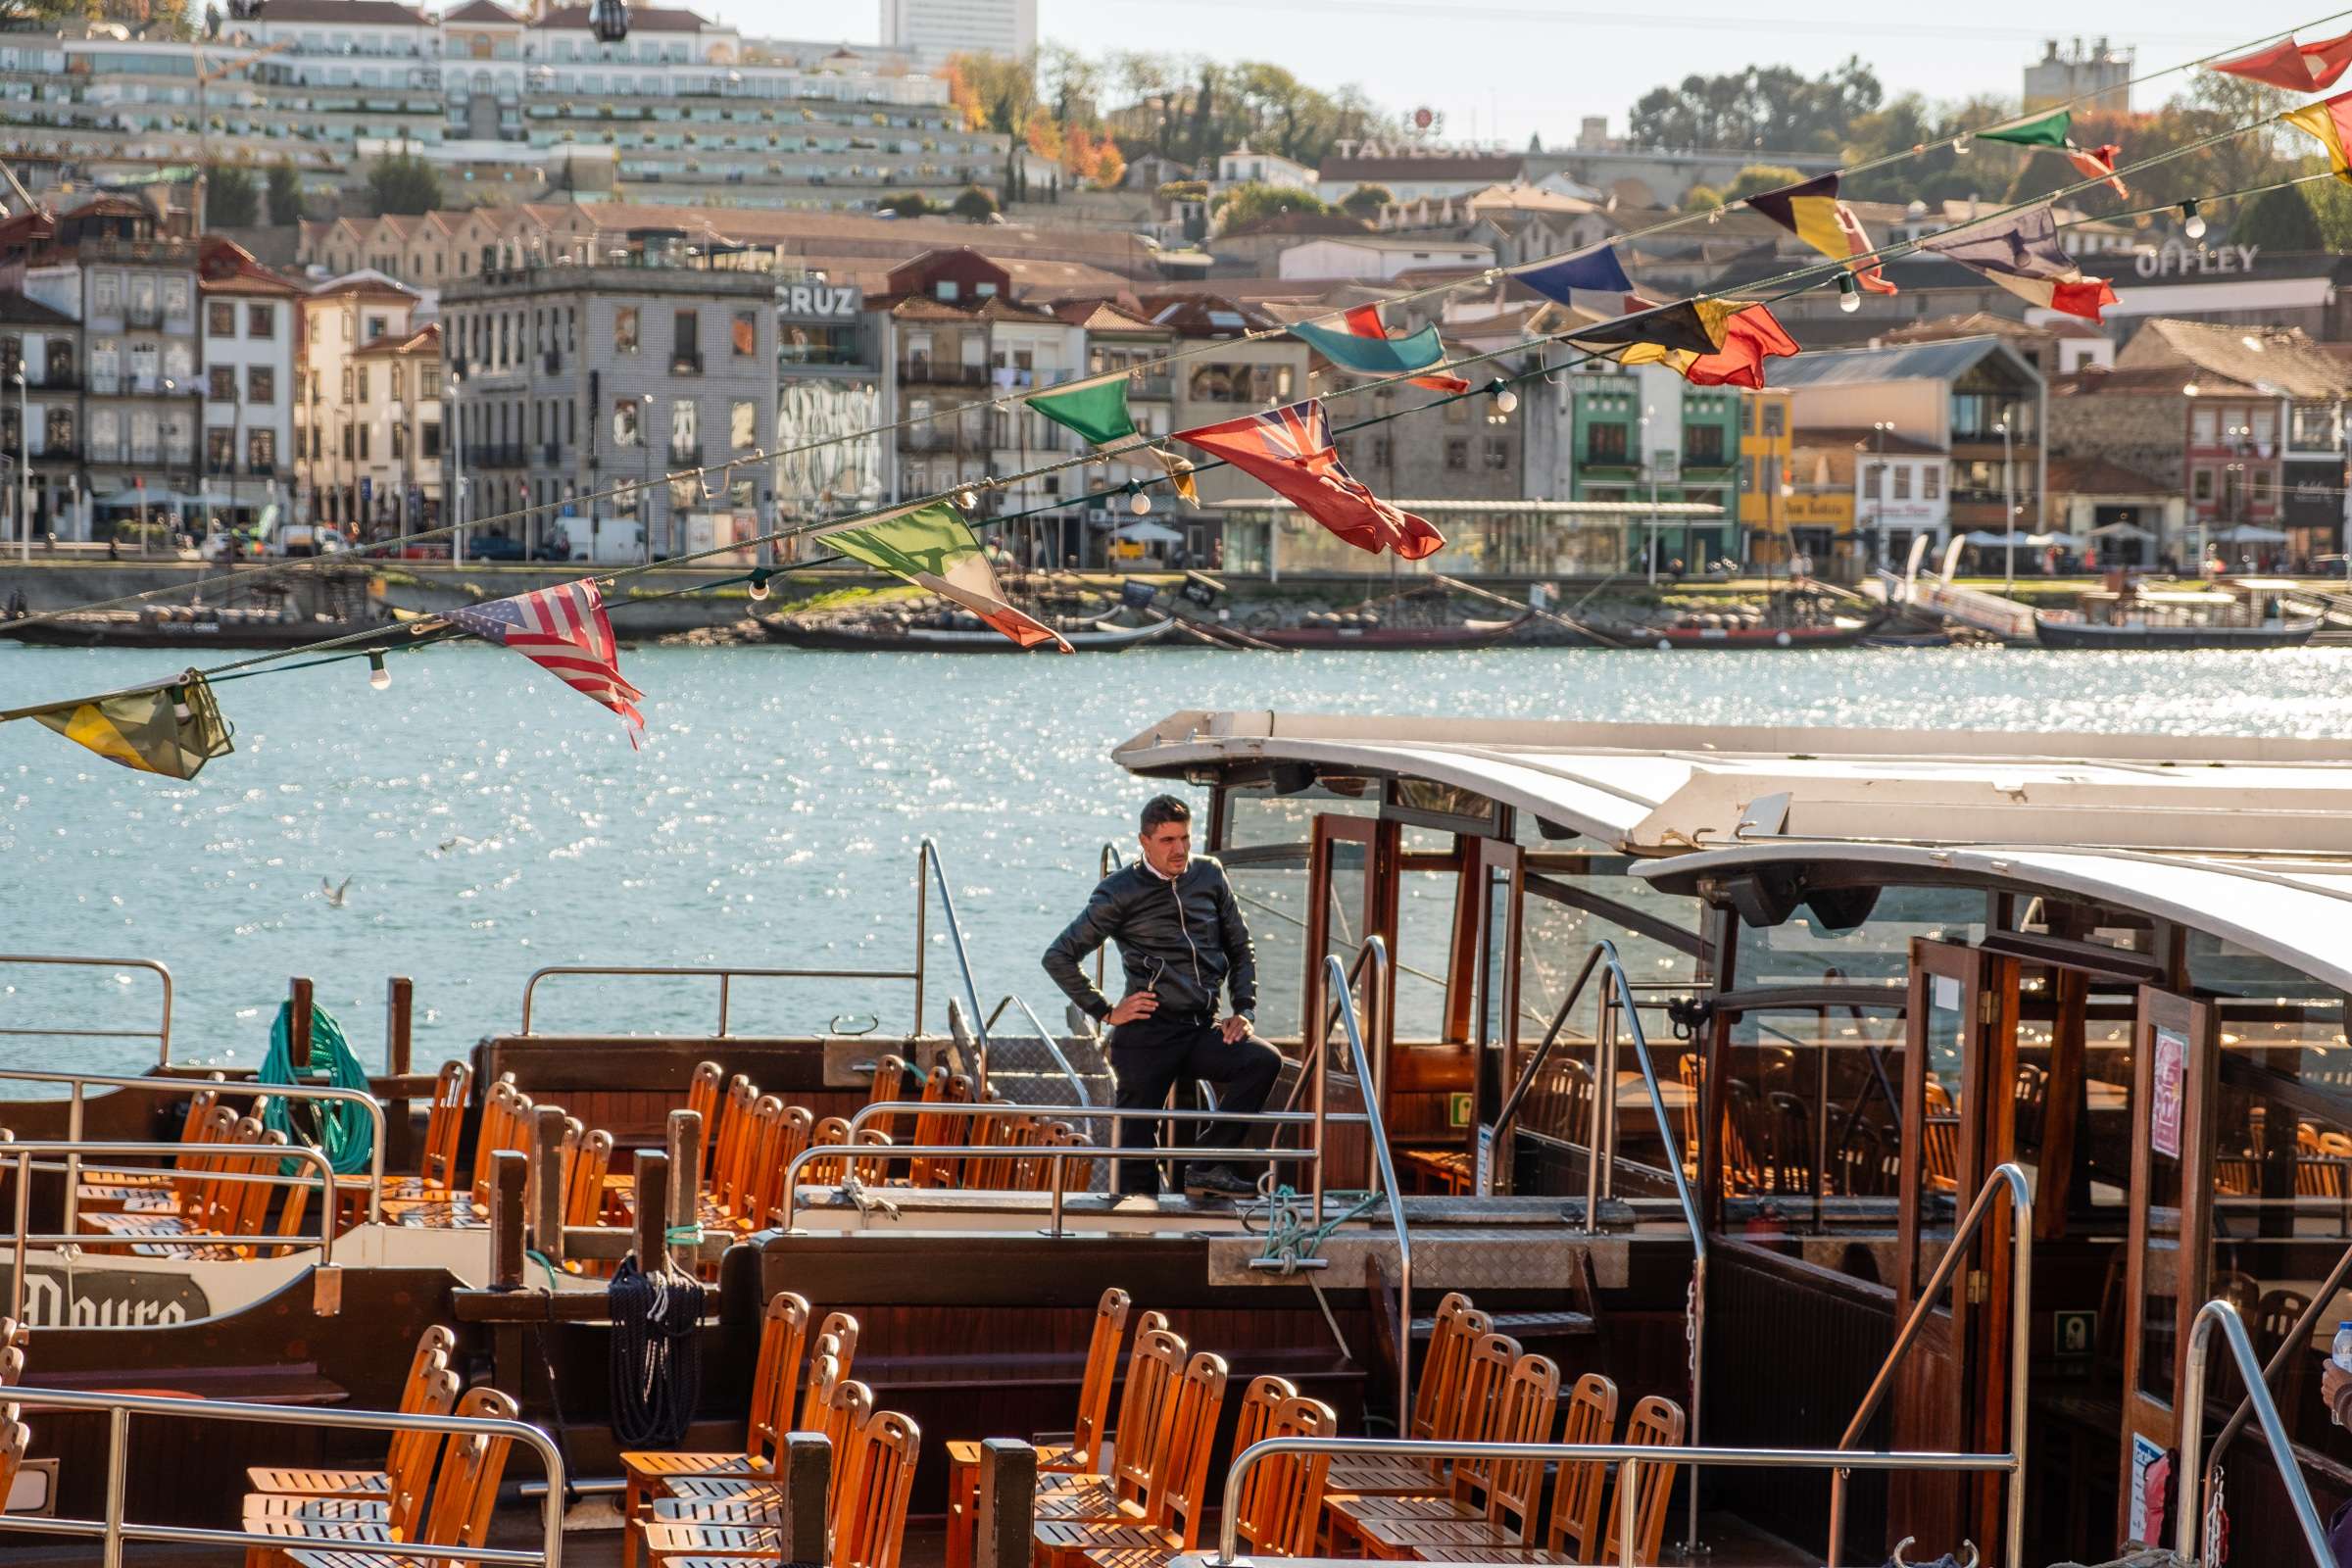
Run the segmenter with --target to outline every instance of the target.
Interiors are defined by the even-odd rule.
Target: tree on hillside
[[[1800,182],[1805,177],[1798,169],[1788,166],[1759,165],[1742,166],[1732,181],[1721,190],[1721,201],[1726,203],[1738,201],[1754,194]]]
[[[437,173],[424,159],[414,154],[384,154],[369,170],[368,180],[368,200],[374,215],[416,215],[434,210],[442,204],[442,187]]]
[[[925,216],[934,210],[928,198],[920,192],[909,191],[894,193],[881,199],[877,204],[878,210],[892,213],[901,218],[915,218]]]
[[[1683,196],[1680,209],[1685,212],[1709,212],[1718,207],[1725,205],[1726,199],[1724,192],[1717,187],[1701,183],[1692,185]]]
[[[1788,66],[1751,67],[1742,72],[1709,76],[1690,74],[1678,84],[1657,86],[1635,103],[1630,120],[1631,139],[1638,145],[1658,148],[1750,148],[1769,151],[1833,152],[1852,122],[1879,110],[1885,93],[1874,73],[1854,57],[1833,71],[1810,79]]]
[[[949,209],[953,216],[974,223],[985,222],[999,211],[996,199],[982,187],[973,184],[958,195]]]
[[[1396,198],[1389,187],[1375,183],[1360,184],[1341,201],[1340,209],[1347,214],[1369,221],[1375,220],[1383,208],[1395,202]]]
[[[2322,225],[2301,186],[2272,190],[2241,207],[2230,226],[2230,240],[2234,244],[2289,253],[2309,253],[2329,249]]]
[[[253,226],[261,221],[261,193],[259,184],[250,172],[234,166],[207,165],[206,170],[205,223],[210,228]]]
[[[1332,211],[1317,195],[1295,187],[1275,186],[1253,181],[1235,186],[1217,207],[1219,226],[1227,230],[1254,223],[1262,220],[1290,213],[1321,215]]]
[[[946,67],[952,105],[960,112],[967,129],[990,130],[1008,135],[1020,135],[1034,111],[1038,109],[1036,56],[1018,60],[983,53],[960,53],[950,57]]]
[[[268,214],[269,221],[274,225],[290,225],[299,221],[303,216],[300,175],[290,163],[281,162],[269,168],[266,173]]]

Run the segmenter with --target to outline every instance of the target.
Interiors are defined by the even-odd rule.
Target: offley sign
[[[2134,259],[2135,271],[2140,278],[2247,274],[2252,271],[2261,247],[2230,245],[2211,247],[2192,247],[2178,241],[2168,241],[2156,250],[2139,252]]]

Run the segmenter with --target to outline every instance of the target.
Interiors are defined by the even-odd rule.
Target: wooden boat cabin
[[[1348,1433],[1450,1431],[1431,1406],[1465,1296],[1494,1337],[1547,1360],[1562,1394],[1590,1374],[1691,1448],[1969,1456],[1914,1469],[1690,1464],[1674,1472],[1667,1547],[1695,1538],[1723,1563],[1878,1562],[1906,1536],[1915,1561],[1973,1543],[1987,1562],[2105,1562],[2126,1540],[2170,1542],[2218,1490],[2236,1563],[2305,1562],[2302,1513],[2352,1496],[2352,1437],[2331,1424],[2318,1388],[2352,1272],[2352,767],[2323,742],[1644,726],[1178,711],[1113,749],[1130,773],[1206,790],[1198,842],[1222,859],[1253,927],[1264,1032],[1287,1053],[1272,1202],[1113,1197],[1104,1056],[1093,1034],[1037,1020],[1042,975],[975,977],[937,850],[922,848],[905,965],[550,969],[533,978],[516,1026],[471,1050],[460,1116],[391,1049],[392,1157],[380,1200],[472,1234],[478,1253],[404,1249],[368,1228],[323,1270],[273,1245],[270,1287],[130,1330],[73,1305],[122,1286],[86,1265],[30,1348],[30,1378],[198,1392],[267,1376],[386,1409],[416,1335],[447,1324],[450,1357],[559,1438],[574,1477],[635,1476],[614,1434],[608,1271],[624,1251],[676,1250],[711,1287],[691,1448],[740,1446],[767,1320],[785,1297],[851,1321],[858,1384],[904,1423],[914,1513],[969,1507],[957,1444],[1066,1428],[1082,1393],[1107,1398],[1100,1304],[1113,1289],[1248,1382],[1276,1378]],[[171,1095],[93,1090],[72,1113],[28,1094],[0,1107],[18,1139],[180,1137],[204,1087],[165,1045]],[[151,1517],[197,1523],[271,1451],[212,1439],[139,1494]],[[102,1476],[103,1422],[71,1412],[50,1428],[83,1445],[57,1487],[85,1518]],[[617,987],[716,999],[697,1025],[631,1033]],[[2250,1384],[2288,1444],[2275,1449],[2260,1419],[2230,1437],[2213,1485],[2183,1424],[2225,1434]],[[2213,1299],[2231,1302],[2269,1375],[2248,1378]],[[1092,846],[1071,857],[1073,903],[1098,867]],[[1215,1423],[1218,1475],[1246,1399]],[[36,1234],[60,1184],[33,1184]],[[356,1462],[330,1442],[305,1462]]]

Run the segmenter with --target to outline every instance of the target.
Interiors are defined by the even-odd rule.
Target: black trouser
[[[1202,1079],[1216,1086],[1220,1109],[1249,1114],[1262,1109],[1281,1069],[1282,1057],[1275,1048],[1252,1035],[1231,1044],[1224,1040],[1212,1015],[1163,1011],[1114,1027],[1110,1039],[1110,1062],[1117,1084],[1116,1107],[1160,1109],[1172,1086],[1181,1080]],[[1249,1143],[1244,1123],[1177,1121],[1177,1147],[1239,1148]],[[1160,1190],[1155,1163],[1139,1159],[1116,1162],[1116,1189],[1123,1194],[1154,1195]],[[1115,1144],[1121,1148],[1155,1148],[1161,1124],[1157,1121],[1122,1120],[1116,1124]]]

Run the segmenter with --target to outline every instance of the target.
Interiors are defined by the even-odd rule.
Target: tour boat
[[[518,1397],[531,1463],[619,1490],[638,1531],[708,1523],[813,1556],[792,1479],[752,1525],[682,1494],[623,1439],[688,1385],[642,1381],[660,1325],[600,1273],[625,1250],[710,1275],[689,1448],[740,1451],[773,1324],[839,1314],[900,1486],[882,1511],[947,1514],[951,1564],[980,1530],[1029,1532],[1016,1460],[965,1445],[1101,1425],[1113,1364],[1200,1372],[1185,1451],[1193,1499],[1235,1486],[1218,1433],[1276,1431],[1243,1388],[1281,1378],[1343,1477],[1306,1503],[1333,1535],[1402,1541],[1363,1499],[1385,1475],[1427,1496],[1449,1483],[1361,1436],[1376,1428],[1452,1442],[1460,1431],[1575,1436],[1516,1541],[1610,1561],[1594,1533],[1611,1461],[1641,1560],[1691,1544],[1731,1565],[1909,1561],[2106,1562],[2126,1541],[2194,1544],[2218,1496],[2236,1562],[2297,1563],[2352,1489],[2352,1446],[2316,1392],[2351,1269],[2352,767],[2331,741],[1615,724],[1184,710],[1111,749],[1129,774],[1205,790],[1197,842],[1223,861],[1258,943],[1261,1029],[1289,1061],[1261,1134],[1279,1143],[1268,1200],[1113,1198],[1102,1049],[974,976],[938,854],[915,856],[913,951],[875,967],[570,965],[543,970],[461,1064],[471,1086],[440,1181],[487,1168],[490,1200],[464,1216],[489,1266],[344,1250],[251,1299],[154,1327],[73,1318],[31,1333],[22,1395],[59,1520],[104,1521],[111,1494],[138,1528],[220,1528],[253,1465],[381,1463],[382,1439],[136,1408],[137,1457],[118,1464],[122,1388],[266,1396],[323,1410],[392,1409],[420,1335],[441,1324],[479,1386]],[[205,1076],[172,1060],[154,1074],[175,1091],[0,1106],[35,1173],[17,1247],[38,1246],[78,1161],[150,1161],[182,1137]],[[381,1079],[388,1168],[425,1180],[443,1083]],[[710,1027],[645,1035],[600,987],[702,987]],[[1421,1561],[1494,1560],[1486,1508],[1437,1517]],[[800,1020],[772,1034],[737,1033],[732,999],[772,984]],[[562,1497],[502,1508],[491,1544],[534,1545]],[[1116,1490],[1167,1440],[1118,1435]],[[544,1021],[553,987],[605,1024],[552,1031]]]

